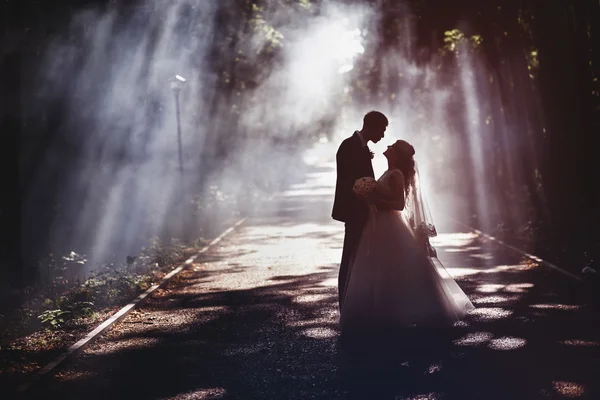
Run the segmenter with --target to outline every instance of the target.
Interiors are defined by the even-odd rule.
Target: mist
[[[252,213],[254,194],[279,191],[303,173],[302,153],[315,145],[327,148],[333,162],[338,143],[361,127],[363,114],[374,109],[384,112],[391,121],[384,139],[370,148],[377,153],[373,163],[378,176],[387,166],[382,151],[396,139],[406,139],[417,148],[416,157],[435,219],[466,217],[472,200],[483,217],[493,206],[493,197],[485,184],[486,127],[475,121],[485,109],[494,109],[499,105],[498,93],[484,91],[490,70],[466,50],[457,54],[460,69],[440,70],[437,56],[424,57],[415,47],[409,7],[399,9],[399,41],[385,47],[377,27],[382,17],[373,6],[330,1],[307,9],[278,10],[275,2],[254,8],[236,36],[224,36],[218,25],[228,21],[227,2],[213,3],[199,0],[180,0],[168,2],[141,2],[125,11],[118,7],[92,8],[73,14],[63,32],[50,40],[35,75],[35,94],[31,101],[31,113],[43,113],[46,123],[62,131],[66,141],[51,144],[41,160],[26,199],[25,242],[47,241],[45,249],[51,252],[81,251],[93,263],[124,259],[127,254],[135,254],[154,236],[180,236],[191,239],[210,234],[205,228],[233,213]],[[61,208],[58,217],[49,222],[46,236],[40,226],[39,205],[50,186],[55,188],[55,201]],[[169,81],[176,75],[186,78],[179,93],[183,173],[179,167],[176,102]],[[369,73],[370,84],[357,85],[375,61],[380,67]],[[219,53],[217,44],[230,43],[231,54]],[[496,123],[518,127],[520,122],[497,119]],[[196,204],[201,204],[210,211],[197,213]]]
[[[120,7],[91,8],[73,15],[62,33],[49,42],[35,77],[35,94],[31,100],[30,113],[43,113],[45,123],[61,131],[65,141],[53,141],[43,156],[26,198],[25,241],[31,243],[46,239],[45,249],[56,253],[73,251],[85,253],[90,263],[124,259],[125,255],[134,254],[154,235],[185,235],[189,238],[212,234],[202,230],[233,210],[249,212],[253,202],[248,200],[254,190],[276,190],[300,170],[289,165],[301,156],[299,147],[288,149],[281,140],[305,135],[304,143],[316,136],[315,121],[335,120],[339,109],[338,97],[348,76],[339,70],[351,68],[352,58],[363,50],[357,30],[368,14],[363,7],[324,7],[318,15],[307,14],[286,26],[279,26],[286,43],[276,69],[265,72],[262,80],[244,93],[221,90],[231,79],[219,68],[241,55],[215,55],[216,25],[227,5],[216,6],[202,1],[176,1],[167,3],[142,3],[126,12]],[[186,78],[179,93],[183,172],[179,171],[175,100],[169,81],[176,75]],[[44,236],[39,213],[52,188],[60,208]],[[262,29],[253,29],[245,56],[248,63],[274,37],[264,36]],[[335,54],[336,44],[332,39],[347,34],[348,47]],[[206,208],[209,203],[214,208],[202,215],[196,214],[192,198]],[[288,18],[270,13],[273,25]]]

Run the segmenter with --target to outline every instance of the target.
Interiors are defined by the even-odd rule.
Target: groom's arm
[[[376,191],[366,199],[368,203],[375,205],[379,210],[395,210],[402,211],[405,206],[404,179],[403,174],[399,173],[390,175],[390,186],[392,190],[392,199],[381,197]]]
[[[352,159],[351,149],[348,142],[343,142],[336,155],[337,175],[343,189],[346,195],[353,196],[354,194],[352,191],[356,174],[354,170],[355,168],[355,163],[352,162],[353,158]]]
[[[403,211],[405,204],[404,199],[400,200],[389,200],[381,198],[376,195],[372,195],[367,197],[366,201],[370,204],[374,205],[380,210],[394,210]]]

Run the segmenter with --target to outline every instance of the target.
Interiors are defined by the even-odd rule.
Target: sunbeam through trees
[[[0,50],[2,152],[9,165],[2,170],[5,187],[0,210],[2,280],[8,289],[43,284],[48,261],[79,253],[84,258],[83,275],[107,263],[122,263],[155,240],[192,242],[215,234],[230,217],[259,210],[262,199],[282,190],[303,171],[304,152],[317,143],[336,144],[359,126],[363,113],[378,108],[391,119],[385,142],[403,138],[414,144],[427,192],[434,193],[431,210],[437,220],[451,218],[471,225],[557,263],[574,273],[597,263],[600,247],[598,200],[600,104],[598,53],[600,14],[597,2],[527,1],[390,1],[232,0],[212,2],[198,0],[156,1],[73,1],[60,4],[25,0],[3,2]],[[169,82],[176,74],[186,79],[175,97]]]

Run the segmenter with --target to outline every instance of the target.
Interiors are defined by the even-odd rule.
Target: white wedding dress
[[[429,257],[420,245],[403,212],[397,211],[378,211],[372,208],[351,267],[346,285],[346,293],[340,315],[341,332],[348,331],[413,327],[446,326],[463,318],[469,310],[475,307],[437,259]],[[377,191],[388,195],[392,192],[389,183],[389,169],[377,181]]]

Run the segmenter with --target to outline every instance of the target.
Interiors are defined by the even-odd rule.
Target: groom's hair
[[[363,125],[368,128],[369,127],[387,127],[389,122],[386,116],[382,113],[378,111],[371,111],[364,115],[363,121]]]

